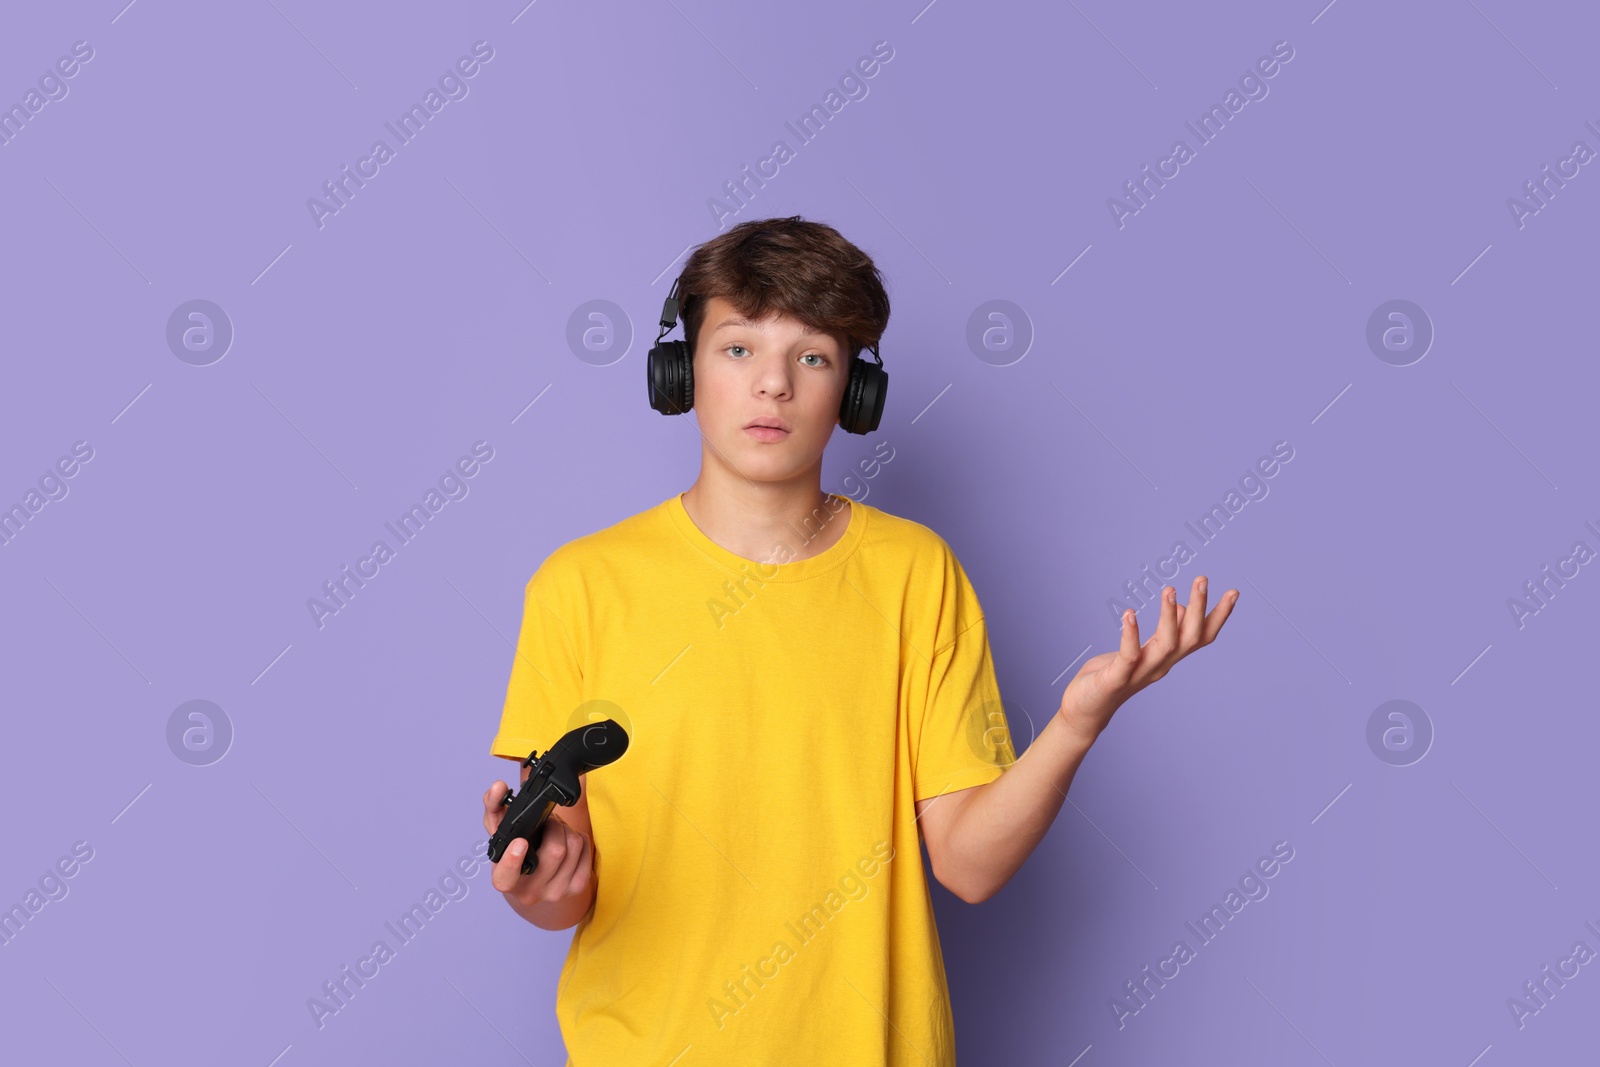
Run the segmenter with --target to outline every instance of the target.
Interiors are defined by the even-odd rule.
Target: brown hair
[[[890,303],[881,276],[872,259],[830,225],[795,216],[745,221],[699,246],[689,257],[679,282],[680,315],[691,355],[695,351],[709,298],[720,297],[730,302],[740,314],[754,321],[775,313],[794,317],[813,331],[844,335],[852,360],[865,347],[878,343],[890,317]]]

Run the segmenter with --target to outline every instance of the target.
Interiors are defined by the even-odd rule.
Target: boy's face
[[[799,321],[786,316],[771,316],[758,322],[748,322],[723,297],[709,299],[698,335],[694,362],[693,407],[709,448],[702,449],[706,459],[729,465],[751,481],[783,481],[803,477],[820,465],[823,452],[838,419],[848,375],[848,350],[844,338],[813,332]],[[775,420],[788,427],[785,433],[751,430],[750,423]]]

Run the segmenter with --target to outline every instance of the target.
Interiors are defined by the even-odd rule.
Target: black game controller
[[[534,749],[520,765],[533,767],[520,792],[507,794],[501,803],[510,806],[488,844],[487,856],[491,862],[498,862],[512,841],[521,838],[529,842],[521,867],[522,875],[532,874],[537,864],[537,852],[545,824],[555,805],[574,806],[581,797],[580,775],[615,762],[627,751],[629,739],[622,727],[612,718],[600,722],[575,728],[564,735],[541,758]]]

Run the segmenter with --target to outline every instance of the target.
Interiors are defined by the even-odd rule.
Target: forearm
[[[546,930],[556,931],[569,928],[575,925],[588,913],[594,902],[596,890],[596,878],[591,874],[583,891],[574,896],[553,902],[520,903],[508,895],[506,899],[516,913],[534,925]]]
[[[1095,738],[1075,733],[1059,716],[1052,716],[1050,723],[1037,736],[1021,758],[995,780],[971,791],[951,820],[944,845],[942,869],[935,872],[940,882],[967,902],[980,903],[1002,888],[1023,864],[1051,826],[1064,800],[1074,775]]]

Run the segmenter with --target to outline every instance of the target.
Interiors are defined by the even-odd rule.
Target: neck
[[[832,499],[820,489],[820,465],[800,476],[784,482],[755,482],[721,468],[703,467],[695,483],[683,495],[683,503],[695,525],[713,541],[737,555],[757,562],[785,562],[817,555],[842,537],[849,519],[849,505]]]

